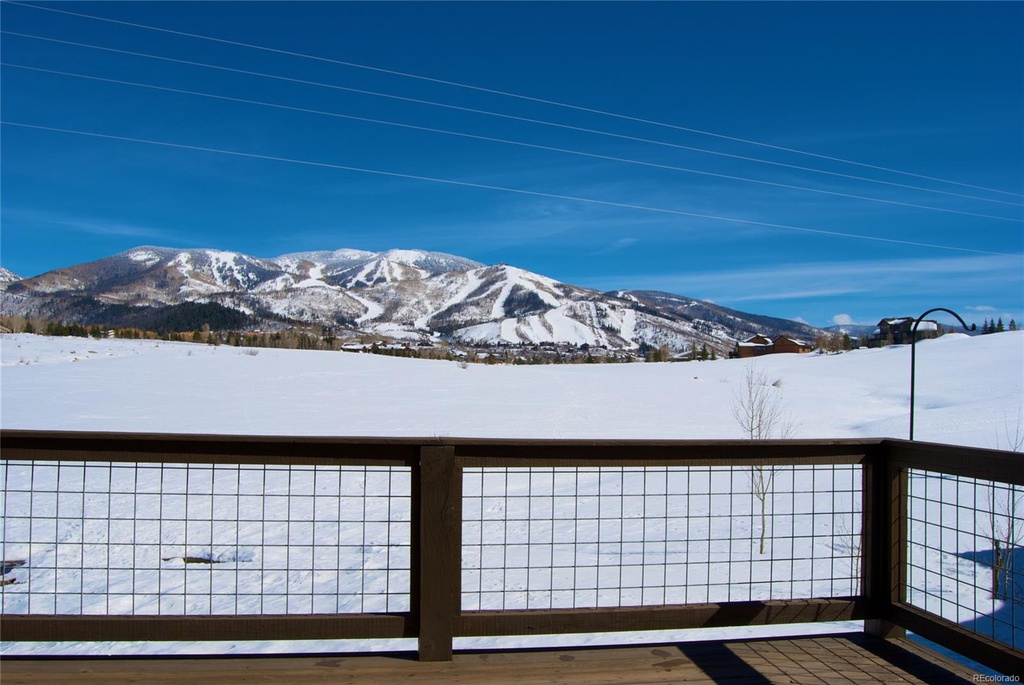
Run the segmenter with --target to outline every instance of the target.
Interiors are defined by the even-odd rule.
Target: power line
[[[970,253],[1009,256],[1019,256],[1012,253],[999,252],[871,236],[730,217],[703,214],[672,209],[655,207],[521,189],[352,166],[190,145],[54,127],[0,120],[0,124],[17,127],[173,148],[220,154],[238,157],[280,162],[435,183],[585,203],[612,207],[771,228],[820,235]]]
[[[759,184],[788,189],[869,201],[995,220],[1024,223],[1024,219],[1011,218],[916,204],[808,187],[724,174],[637,160],[480,135],[326,111],[168,87],[9,63],[0,62],[0,66],[148,89],[305,113],[460,137],[617,162]]]
[[[1024,204],[929,188],[768,160],[599,130],[439,102],[277,75],[193,61],[125,50],[3,30],[0,33],[39,40],[181,64],[318,87],[472,113],[626,140],[758,163],[901,188],[1017,207],[1024,206]]]
[[[2,0],[9,4],[127,26],[198,39],[344,66],[499,95],[564,108],[682,131],[837,162],[969,188],[1018,197],[1022,198],[1021,194],[875,165],[855,161],[698,129],[597,109],[437,78],[287,50],[148,25],[8,0]]]

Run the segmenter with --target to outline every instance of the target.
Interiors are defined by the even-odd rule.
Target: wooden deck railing
[[[0,432],[4,486],[0,633],[6,641],[231,640],[417,638],[421,660],[450,660],[454,637],[631,631],[864,620],[866,631],[885,636],[908,629],[1007,674],[1024,671],[1024,563],[1022,555],[1024,460],[1014,453],[893,440],[641,441],[313,438],[71,433],[7,430]],[[760,473],[771,486],[760,498],[751,492],[751,476]],[[217,546],[236,549],[218,569]],[[190,548],[205,541],[205,558],[190,558]],[[94,588],[98,573],[109,586],[99,594]]]

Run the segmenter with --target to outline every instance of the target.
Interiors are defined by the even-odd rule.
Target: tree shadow
[[[960,623],[964,628],[1019,650],[1024,649],[1024,547],[1014,547],[1005,554],[1005,561],[1001,570],[995,569],[996,555],[994,550],[982,550],[959,553],[959,557],[991,569],[993,574],[999,573],[998,595],[994,599],[1000,603],[994,612]],[[987,589],[995,591],[995,583]]]

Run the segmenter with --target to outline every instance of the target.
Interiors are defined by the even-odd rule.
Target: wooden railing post
[[[897,638],[905,636],[905,629],[892,622],[892,606],[904,599],[906,590],[905,559],[907,503],[907,476],[905,470],[892,466],[887,443],[883,443],[875,452],[875,457],[868,466],[864,486],[865,505],[864,544],[862,549],[863,593],[869,599],[872,616],[864,621],[864,632],[882,638]]]
[[[454,623],[461,608],[461,504],[462,486],[461,469],[455,465],[454,447],[430,446],[421,448],[418,479],[414,487],[418,488],[418,542],[414,557],[418,562],[412,567],[416,579],[412,602],[418,602],[419,629],[418,636],[418,654],[421,661],[448,661],[452,660]]]

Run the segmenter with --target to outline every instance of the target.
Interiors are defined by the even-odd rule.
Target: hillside
[[[773,355],[756,361],[734,360],[665,364],[487,366],[332,352],[236,348],[177,343],[6,335],[1,337],[3,428],[248,434],[690,439],[742,437],[730,408],[747,368],[763,369],[788,408],[795,437],[907,437],[910,349],[891,347],[830,355]],[[1024,368],[1024,331],[974,337],[954,334],[918,343],[916,438],[993,448],[1021,427]]]
[[[239,328],[240,312],[248,330],[315,325],[343,334],[378,334],[410,340],[426,340],[442,336],[471,345],[560,343],[630,350],[666,346],[678,352],[706,346],[724,356],[738,340],[757,333],[813,338],[819,330],[796,322],[748,314],[679,295],[649,291],[601,292],[569,284],[507,264],[487,265],[453,255],[415,250],[391,250],[379,253],[350,249],[291,253],[269,260],[229,251],[141,247],[94,261],[23,279],[13,276],[0,284],[0,313],[87,324],[133,325],[144,319],[155,329],[168,329],[174,323],[187,331],[207,325]],[[181,310],[184,304],[206,304],[205,320],[196,308]],[[219,307],[237,314],[217,313]]]

